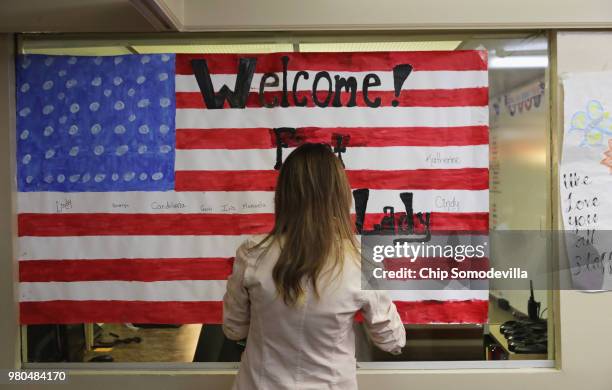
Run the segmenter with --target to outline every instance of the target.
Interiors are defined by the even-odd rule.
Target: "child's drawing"
[[[612,115],[609,111],[605,111],[603,106],[598,100],[592,100],[587,103],[586,110],[576,112],[572,117],[570,125],[569,134],[578,133],[581,135],[581,146],[595,146],[602,145],[605,139],[612,136]]]

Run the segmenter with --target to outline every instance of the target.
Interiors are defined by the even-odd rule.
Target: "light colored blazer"
[[[278,297],[272,277],[272,271],[280,252],[279,244],[274,243],[265,251],[261,249],[248,251],[264,237],[257,236],[245,241],[237,250],[232,274],[229,278],[223,304],[223,330],[228,339],[237,340],[247,338],[246,348],[243,354],[239,371],[233,388],[242,390],[309,389],[357,389],[356,376],[355,343],[353,325],[355,313],[361,309],[366,327],[373,343],[385,351],[399,354],[405,343],[405,330],[395,306],[384,291],[362,290],[359,259],[347,258],[339,278],[332,279],[323,275],[318,284],[319,296],[318,301],[307,282],[304,302],[295,307],[289,307]]]

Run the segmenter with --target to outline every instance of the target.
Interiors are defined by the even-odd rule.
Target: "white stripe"
[[[413,71],[402,85],[402,90],[427,89],[448,89],[465,88],[488,87],[488,71]],[[200,92],[195,75],[176,75],[175,82],[176,92]],[[332,79],[332,91],[335,91],[335,75],[346,78],[351,77],[357,78],[357,91],[363,91],[363,81],[366,75],[373,72],[328,72]],[[236,74],[212,74],[211,79],[216,92],[224,85],[234,90]],[[375,73],[380,79],[382,85],[370,88],[371,91],[394,91],[394,84],[393,71]],[[309,79],[300,78],[297,85],[297,91],[311,91],[316,71],[310,71]],[[262,73],[254,73],[250,88],[250,92],[259,92]],[[288,71],[287,76],[287,86],[288,94],[292,93],[296,71]],[[279,83],[278,87],[265,87],[264,92],[282,90],[282,72],[277,72]],[[317,90],[324,91],[330,87],[326,79],[320,79]],[[273,79],[269,78],[265,82],[271,83]]]
[[[176,109],[176,129],[239,128],[317,127],[384,127],[421,126],[434,127],[467,126],[481,126],[488,125],[489,110],[487,106],[481,107],[380,107],[376,108],[362,107],[330,107],[322,108],[318,107],[256,108],[208,110],[198,109]]]
[[[413,212],[488,212],[489,195],[488,190],[407,190],[400,191],[392,190],[370,190],[367,206],[367,213],[381,213],[384,207],[389,206],[394,207],[396,211],[405,211],[404,205],[400,198],[400,193],[405,192],[409,192],[413,193]],[[354,212],[354,203],[351,210]]]
[[[221,301],[227,285],[225,280],[183,280],[177,281],[138,282],[130,281],[98,281],[76,282],[23,282],[19,284],[20,302],[63,300],[73,300],[77,301],[92,300],[117,300],[140,301]]]
[[[469,146],[434,146],[430,147],[418,146],[370,147],[349,147],[342,156],[346,169],[353,170],[386,170],[483,168],[489,168],[489,160],[488,145],[473,145]],[[215,149],[188,149],[176,151],[175,170],[221,170],[238,171],[246,169],[253,170],[272,170],[276,161],[276,149],[239,149],[235,150]],[[283,158],[290,154],[295,148],[283,149]]]
[[[131,258],[180,258],[203,257],[235,257],[236,249],[248,236],[218,236],[109,236],[55,237],[19,237],[19,260],[71,259],[108,259]]]
[[[56,237],[36,237],[26,236],[18,238],[19,261],[37,260],[108,259],[135,258],[184,258],[217,257],[234,257],[237,249],[247,238],[251,237],[255,240],[261,239],[264,235],[237,235],[233,236],[213,235],[206,236],[78,236]],[[480,235],[452,236],[453,243],[470,243],[478,245],[488,241],[488,237]],[[446,245],[449,241],[449,236],[441,235],[434,235],[427,245]],[[488,248],[484,254],[488,256]]]
[[[23,282],[19,284],[20,302],[28,302],[62,300],[82,301],[87,300],[159,301],[222,301],[227,282],[223,280],[200,280],[194,281],[183,280],[177,281],[138,282],[128,281],[98,281],[76,282]],[[484,290],[389,290],[388,293],[391,299],[401,301],[441,300],[484,300],[488,298],[488,291]]]
[[[18,213],[154,213],[158,214],[195,213],[238,213],[243,214],[274,213],[274,192],[269,191],[227,192],[216,191],[205,192],[89,192],[73,193],[51,192],[18,192]],[[404,210],[399,196],[400,192],[413,192],[413,207],[415,212],[488,212],[489,190],[401,190],[370,190],[367,211],[372,213],[381,212],[383,207],[390,206]]]
[[[488,300],[489,296],[489,290],[455,290],[388,290],[387,292],[392,300],[397,301],[409,301],[432,300]],[[425,281],[412,281],[414,284],[422,282],[429,283]]]

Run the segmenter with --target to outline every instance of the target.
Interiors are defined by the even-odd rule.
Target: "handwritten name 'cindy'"
[[[367,107],[375,108],[381,106],[382,100],[380,96],[374,97],[370,95],[371,89],[382,85],[380,77],[375,73],[366,73],[361,83],[361,93],[358,94],[359,84],[355,76],[343,77],[337,74],[333,78],[328,71],[310,72],[303,69],[295,73],[292,82],[288,81],[289,56],[281,56],[282,73],[268,72],[263,74],[259,83],[258,96],[261,106],[269,108],[276,107],[290,107],[290,96],[294,106],[303,107],[309,105],[309,98],[317,107],[353,107],[357,105],[358,96]],[[220,109],[224,108],[226,100],[230,108],[242,108],[246,106],[257,64],[257,58],[239,58],[236,81],[233,90],[225,84],[216,93],[206,59],[195,59],[191,61],[192,68],[205,104],[208,109]],[[408,64],[400,64],[393,67],[393,73],[395,97],[399,98],[403,83],[408,77],[412,71],[412,66]],[[305,80],[310,80],[312,76],[312,87],[305,95],[299,84]],[[277,89],[282,86],[282,91],[279,96],[265,96],[266,89]],[[396,108],[399,104],[399,99],[393,99],[390,104]],[[342,99],[344,91],[349,98]]]

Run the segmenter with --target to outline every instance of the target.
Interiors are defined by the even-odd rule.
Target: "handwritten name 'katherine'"
[[[444,156],[439,152],[435,152],[437,153],[432,153],[428,154],[425,160],[430,166],[445,165],[458,165],[460,162],[460,158],[457,156]]]

